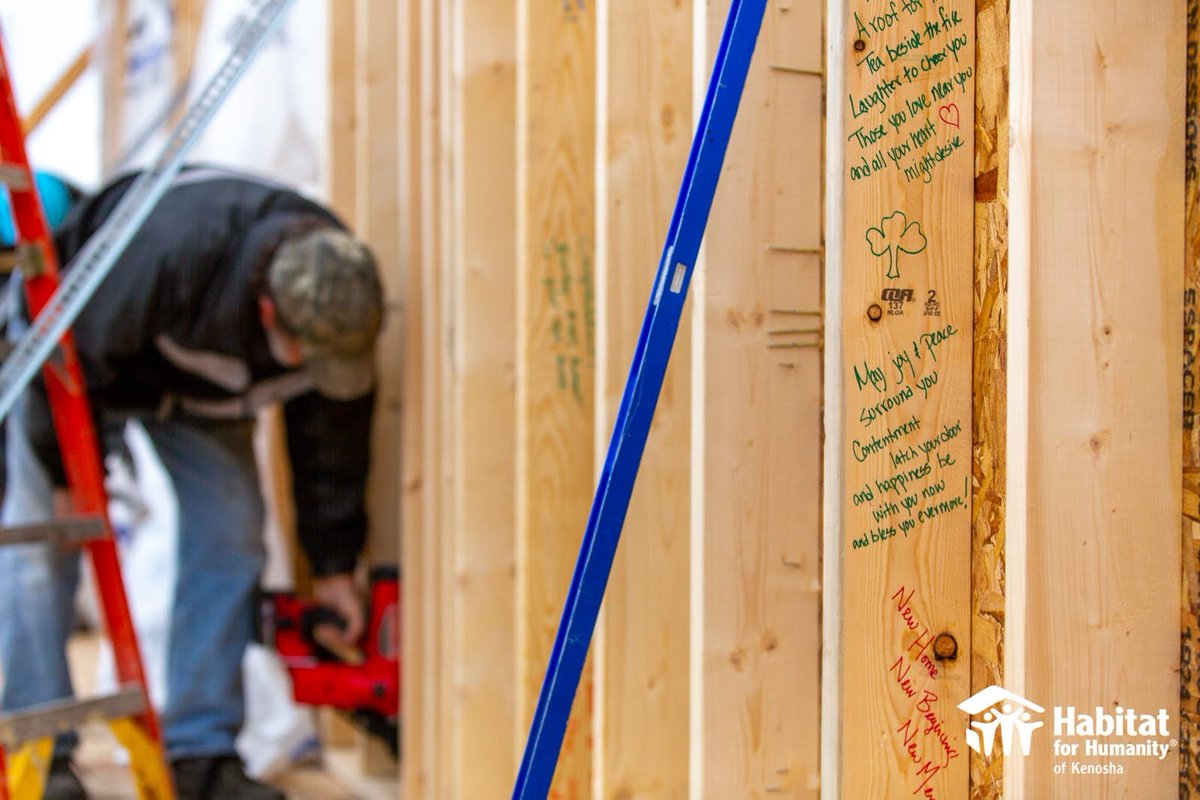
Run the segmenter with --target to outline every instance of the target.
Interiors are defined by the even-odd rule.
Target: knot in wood
[[[942,633],[937,636],[933,644],[934,656],[938,661],[955,660],[958,652],[958,646],[955,637],[948,633]]]

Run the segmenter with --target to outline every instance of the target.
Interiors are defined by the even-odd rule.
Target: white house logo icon
[[[999,728],[1003,753],[1011,753],[1014,734],[1019,735],[1022,753],[1029,756],[1032,732],[1044,725],[1041,721],[1032,721],[1032,713],[1044,713],[1044,708],[1001,687],[993,685],[979,692],[957,706],[972,717],[982,714],[982,721],[972,721],[966,733],[966,740],[969,747],[976,752],[986,756],[991,755]]]

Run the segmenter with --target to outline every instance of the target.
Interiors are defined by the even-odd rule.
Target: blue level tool
[[[513,793],[514,800],[540,800],[549,794],[569,716],[593,633],[686,298],[765,11],[766,0],[733,0],[716,58],[711,79],[654,284],[593,503]]]

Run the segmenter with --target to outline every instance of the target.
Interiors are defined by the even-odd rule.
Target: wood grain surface
[[[844,101],[845,131],[843,309],[844,460],[843,517],[843,797],[966,797],[968,789],[966,717],[955,707],[970,694],[971,634],[971,443],[974,202],[975,4],[956,0],[882,3],[854,0],[847,5]]]
[[[555,3],[521,0],[518,6],[518,196],[517,497],[517,733],[520,743],[526,738],[578,552],[594,490],[595,242],[596,9],[594,3],[572,0]],[[566,733],[550,797],[570,800],[592,796],[592,672],[588,658]]]
[[[595,784],[597,797],[687,798],[688,794],[690,426],[691,314],[685,311],[640,469],[608,587],[595,642]],[[687,4],[608,2],[597,6],[607,56],[600,60],[606,91],[599,99],[597,254],[597,409],[595,429],[597,465],[605,453],[651,291],[653,279],[691,143],[692,59],[692,10]]]

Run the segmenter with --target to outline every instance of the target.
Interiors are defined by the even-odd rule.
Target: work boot
[[[286,800],[285,795],[273,788],[250,779],[245,773],[241,761],[235,756],[219,756],[181,759],[173,762],[172,771],[178,800]]]
[[[44,800],[87,800],[88,796],[72,765],[70,758],[65,756],[56,756],[52,759],[43,796]]]

